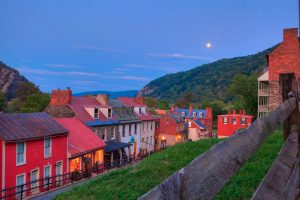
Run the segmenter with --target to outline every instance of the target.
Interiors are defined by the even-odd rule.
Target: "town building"
[[[48,180],[53,187],[61,182],[60,182],[61,175],[68,172],[67,145],[68,130],[59,124],[46,113],[10,114],[0,114],[0,182],[2,190],[13,187],[17,187],[13,191],[7,190],[0,195],[6,196],[12,193],[16,197],[19,198],[21,194],[14,194],[23,190],[23,184],[30,183],[27,188],[26,196],[35,194],[44,191]],[[13,195],[9,198],[14,199]],[[55,179],[49,178],[51,177],[55,177]]]
[[[126,97],[120,97],[122,98],[118,98],[124,105],[129,106],[133,106],[136,114],[139,118],[141,121],[141,143],[140,147],[141,147],[140,151],[142,155],[145,155],[149,153],[154,151],[155,141],[155,126],[156,120],[154,116],[148,112],[148,108],[147,105],[145,105],[143,97],[130,98]]]
[[[279,73],[295,73],[297,80],[299,79],[300,75],[300,51],[298,35],[298,28],[292,28],[290,29],[283,29],[283,42],[276,47],[272,52],[267,55],[267,61],[268,65],[265,71],[258,79],[258,118],[263,117],[276,108],[282,101],[280,93],[279,80]]]
[[[183,117],[185,121],[188,128],[188,139],[195,141],[205,138],[209,138],[212,137],[212,133],[213,117],[212,109],[209,107],[204,110],[205,109],[194,109],[191,105],[189,109],[173,108],[172,108],[176,114],[177,113]]]
[[[68,140],[68,152],[69,172],[80,171],[88,171],[90,174],[94,169],[99,171],[101,165],[103,171],[104,161],[104,149],[105,143],[98,136],[98,135],[85,125],[82,121],[77,118],[56,118],[55,120],[61,125],[69,131]]]
[[[232,135],[236,132],[242,129],[244,129],[251,125],[254,116],[245,114],[245,110],[240,110],[239,113],[236,113],[236,110],[233,110],[232,114],[230,110],[229,109],[228,114],[222,115],[218,115],[218,138],[222,138],[231,136]]]

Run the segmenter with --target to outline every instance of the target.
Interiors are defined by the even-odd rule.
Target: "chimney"
[[[175,107],[173,106],[171,106],[171,110],[169,111],[174,112],[175,111]]]
[[[191,104],[189,108],[189,113],[192,114],[193,108],[193,106]]]
[[[50,105],[54,106],[67,105],[71,103],[72,97],[72,90],[69,88],[68,88],[65,90],[56,89],[58,90],[52,90],[51,96]]]
[[[291,47],[297,49],[299,47],[298,32],[298,28],[292,28],[288,29],[284,29],[283,32],[283,46],[287,47]]]
[[[102,105],[108,105],[109,99],[109,95],[107,94],[98,94],[96,97],[97,101]]]
[[[144,105],[144,97],[140,96],[138,97],[136,97],[135,100],[138,104],[140,104]]]

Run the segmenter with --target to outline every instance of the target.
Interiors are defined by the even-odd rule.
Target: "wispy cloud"
[[[174,72],[175,68],[174,70],[174,67],[169,67],[153,66],[141,64],[126,64],[125,66],[129,68],[147,69],[154,70],[160,70],[168,72]]]
[[[80,85],[85,85],[96,84],[99,82],[88,80],[76,80],[72,81],[73,84]]]
[[[213,60],[213,58],[200,56],[188,55],[183,54],[179,53],[170,53],[166,54],[152,53],[148,53],[145,55],[149,56],[160,57],[175,58],[191,59],[204,60]]]
[[[56,68],[73,68],[71,69],[76,68],[82,68],[82,66],[70,64],[45,64],[45,66]]]
[[[145,77],[135,76],[121,76],[118,78],[126,80],[141,81],[149,81],[150,79]]]
[[[61,72],[46,70],[42,69],[38,69],[25,67],[21,67],[17,68],[20,72],[25,73],[36,74],[40,75],[55,76],[67,75],[76,76],[100,76],[100,74],[96,73],[85,72],[79,71],[71,71]]]
[[[122,53],[122,51],[117,49],[107,48],[102,47],[98,47],[91,45],[75,45],[73,46],[74,48],[83,49],[98,51],[111,52],[119,53]]]

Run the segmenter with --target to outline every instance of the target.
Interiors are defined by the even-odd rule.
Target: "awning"
[[[130,146],[130,144],[121,142],[118,142],[114,140],[110,140],[112,141],[108,141],[104,142],[106,143],[106,146],[104,148],[105,152],[110,152],[121,149],[125,148]]]

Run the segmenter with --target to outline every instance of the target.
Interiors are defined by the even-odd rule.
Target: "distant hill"
[[[118,91],[114,92],[106,91],[96,91],[84,92],[72,94],[75,96],[84,96],[91,95],[104,94],[108,94],[111,96],[109,97],[115,99],[113,98],[124,97],[135,97],[137,95],[138,91],[139,90],[130,90],[126,91]]]
[[[29,82],[24,76],[20,75],[20,74],[17,70],[10,67],[0,61],[0,90],[5,93],[6,93],[7,99],[9,100],[15,97],[16,97],[16,91],[18,87],[21,82]]]
[[[193,92],[196,96],[197,101],[200,101],[204,99],[221,99],[226,101],[230,99],[229,90],[229,86],[232,82],[233,76],[239,73],[248,75],[255,73],[260,74],[267,65],[266,55],[276,47],[271,48],[253,55],[228,59],[222,59],[212,63],[203,65],[187,71],[169,74],[161,77],[152,81],[141,89],[138,94],[138,96],[146,96],[155,98],[168,100],[172,102],[183,95],[186,92]]]

